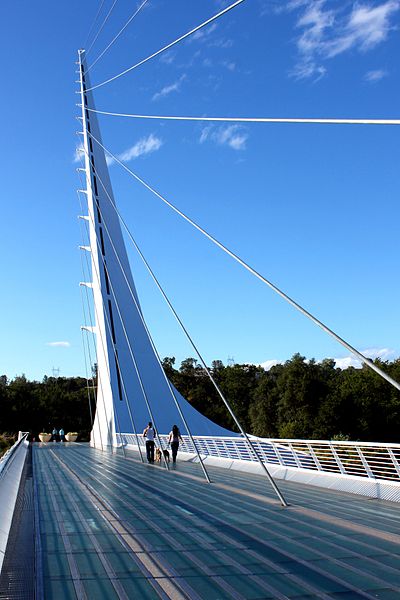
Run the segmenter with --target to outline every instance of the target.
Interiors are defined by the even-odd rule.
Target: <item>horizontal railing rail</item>
[[[276,439],[251,437],[252,449],[243,437],[192,436],[201,456],[209,456],[227,459],[253,462],[257,461],[256,452],[265,463],[285,467],[310,470],[310,471],[362,477],[377,480],[388,480],[394,482],[400,482],[400,444],[388,443],[287,439]],[[180,445],[180,451],[195,454],[196,450],[189,436],[182,435],[183,441]],[[133,434],[128,433],[116,436],[119,443],[137,446],[137,437]],[[168,444],[168,435],[160,435],[160,440],[165,449]],[[145,440],[139,435],[139,442],[141,446],[145,447]]]

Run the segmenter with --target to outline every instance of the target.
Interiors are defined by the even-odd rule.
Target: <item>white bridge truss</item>
[[[275,477],[376,497],[400,502],[400,444],[387,443],[259,438],[251,437],[252,446]],[[254,472],[259,470],[256,455],[243,437],[193,436],[198,450],[208,464],[213,464],[227,468]],[[179,459],[194,460],[196,449],[188,436],[182,436],[183,440],[179,448]],[[122,434],[119,438],[120,443],[137,450],[137,440],[133,434]],[[160,435],[163,447],[167,448],[167,435]],[[139,436],[139,443],[144,448],[145,440]]]

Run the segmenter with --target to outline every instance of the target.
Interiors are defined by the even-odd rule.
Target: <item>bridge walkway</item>
[[[400,513],[398,505],[287,482],[279,484],[291,506],[285,510],[278,504],[263,477],[244,473],[234,473],[214,467],[209,470],[214,483],[210,486],[202,480],[199,465],[181,462],[168,474],[159,466],[139,463],[134,452],[126,456],[104,453],[83,444],[33,444],[33,468],[37,502],[37,577],[45,599],[112,599],[157,598],[224,600],[229,599],[349,599],[367,598],[400,599]]]

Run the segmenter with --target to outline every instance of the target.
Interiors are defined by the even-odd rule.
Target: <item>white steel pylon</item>
[[[96,412],[91,438],[91,444],[98,447],[118,445],[117,433],[135,433],[142,430],[149,420],[154,421],[160,433],[167,433],[175,422],[183,431],[184,425],[174,405],[169,386],[149,338],[144,322],[130,267],[113,194],[96,114],[87,109],[95,109],[91,92],[87,90],[91,87],[87,73],[84,50],[79,50],[79,60],[83,145],[85,159],[86,187],[85,194],[88,206],[87,224],[89,228],[92,281],[90,285],[93,292],[98,372]],[[178,392],[174,390],[179,405],[190,425],[198,435],[232,435],[232,433],[214,424],[190,406]],[[81,250],[87,252],[88,248],[82,245]]]

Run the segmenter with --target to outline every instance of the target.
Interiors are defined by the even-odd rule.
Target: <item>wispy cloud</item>
[[[232,61],[223,61],[222,60],[221,65],[227,69],[232,72],[235,71],[236,67],[236,63]]]
[[[204,128],[201,133],[199,140],[200,144],[207,141],[211,141],[219,145],[224,145],[228,146],[234,150],[244,150],[246,147],[246,143],[248,138],[248,134],[244,128],[238,125],[231,125],[224,127],[219,127],[209,126]]]
[[[188,40],[188,42],[193,41],[206,41],[209,36],[216,30],[218,26],[216,23],[212,23],[212,24],[199,30],[192,35]]]
[[[160,91],[154,94],[152,98],[153,101],[158,100],[174,92],[178,92],[180,89],[182,83],[185,79],[186,78],[186,74],[182,74],[182,75],[178,80],[173,83],[163,87]]]
[[[374,83],[380,80],[388,75],[387,71],[379,69],[380,70],[372,70],[367,72],[364,77],[364,80],[371,83]]]
[[[352,5],[350,12],[346,11],[346,5],[333,9],[328,7],[327,0],[296,0],[285,5],[287,10],[300,10],[302,14],[297,18],[296,30],[302,30],[296,41],[299,58],[298,62],[290,74],[299,80],[313,77],[319,79],[325,75],[326,69],[324,62],[350,50],[356,50],[360,52],[367,52],[386,40],[390,32],[393,28],[392,19],[394,15],[400,8],[400,0],[388,0],[378,5],[356,3]]]
[[[56,341],[52,342],[47,342],[46,345],[52,347],[69,347],[71,346],[70,342],[66,341]]]
[[[229,38],[218,38],[216,39],[210,40],[207,44],[208,47],[213,47],[217,48],[226,49],[231,48],[233,45],[233,40]]]
[[[84,149],[82,144],[80,144],[80,145],[76,147],[73,159],[73,163],[75,163],[76,164],[81,162],[84,156]]]
[[[154,152],[158,150],[163,144],[162,140],[153,134],[151,134],[146,137],[140,139],[132,146],[117,156],[122,161],[129,161]]]
[[[170,50],[162,54],[159,59],[162,63],[169,65],[173,63],[175,59],[176,55],[176,53],[175,52]]]

